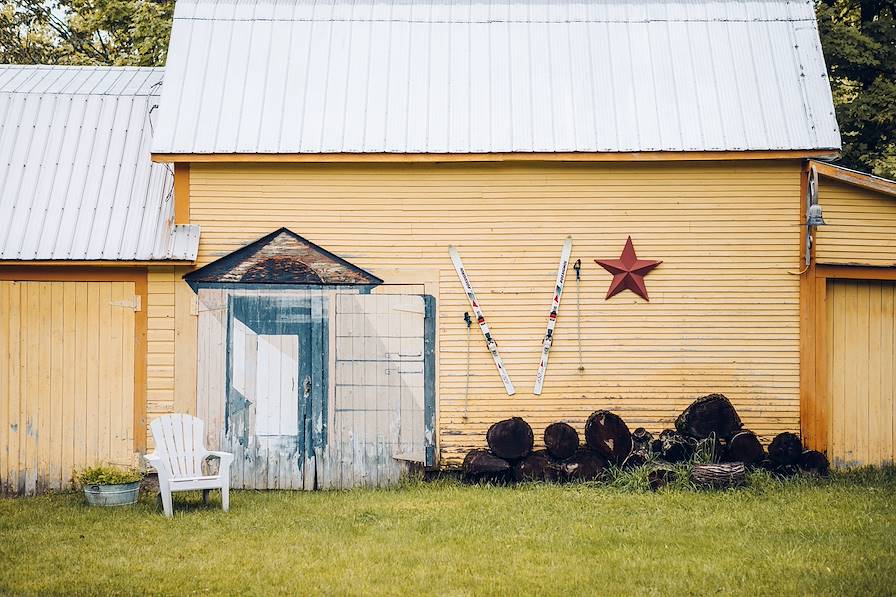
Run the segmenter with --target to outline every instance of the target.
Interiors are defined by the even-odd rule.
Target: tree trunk
[[[736,411],[728,398],[721,394],[711,394],[700,398],[687,407],[677,419],[675,425],[677,431],[684,435],[698,439],[704,439],[709,437],[713,434],[720,439],[726,439],[732,436],[742,428],[742,423]]]
[[[761,443],[756,435],[752,431],[744,430],[735,434],[728,442],[727,449],[726,460],[732,462],[743,462],[747,465],[754,465],[765,459],[766,455]]]
[[[826,477],[830,471],[829,461],[823,453],[813,450],[806,450],[801,455],[798,464],[800,469],[808,473]]]
[[[606,410],[600,410],[593,413],[588,419],[585,426],[585,439],[588,447],[600,453],[615,464],[621,464],[630,453],[632,449],[632,441],[631,434],[626,424],[618,415]]]
[[[604,475],[608,466],[608,460],[600,453],[586,448],[580,449],[573,456],[562,463],[562,469],[567,480],[576,481],[591,481],[601,479]]]
[[[562,422],[555,422],[546,427],[544,433],[544,442],[548,453],[555,458],[561,460],[572,457],[579,448],[579,437],[577,432],[573,427],[566,423]]]
[[[477,482],[484,481],[506,481],[511,468],[510,464],[506,461],[496,456],[487,450],[479,449],[474,449],[467,454],[464,460],[463,465],[464,477],[469,481]]]
[[[793,465],[797,464],[803,452],[802,442],[796,434],[788,432],[784,432],[776,436],[769,446],[768,451],[769,458],[775,463],[779,465]]]
[[[746,481],[746,470],[745,465],[741,462],[734,463],[710,464],[700,464],[694,465],[691,474],[691,479],[696,485],[707,488],[712,488],[721,489],[743,485]]]
[[[488,430],[486,436],[488,446],[495,455],[506,460],[515,460],[525,457],[533,450],[534,436],[531,428],[527,422],[518,417],[514,417],[494,423]]]
[[[533,453],[516,463],[513,468],[513,476],[515,481],[520,482],[526,481],[555,482],[559,481],[561,476],[561,465],[556,461],[545,451],[540,450]]]

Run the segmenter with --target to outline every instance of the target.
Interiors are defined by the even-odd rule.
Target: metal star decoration
[[[611,260],[594,260],[614,276],[605,299],[608,299],[626,289],[630,290],[649,302],[649,298],[643,277],[663,262],[662,261],[644,260],[638,259],[630,235],[619,259]]]

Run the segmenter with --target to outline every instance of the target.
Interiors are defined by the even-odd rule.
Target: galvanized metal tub
[[[140,481],[131,483],[110,485],[94,485],[84,486],[83,490],[89,506],[121,506],[132,505],[137,502],[139,495]]]

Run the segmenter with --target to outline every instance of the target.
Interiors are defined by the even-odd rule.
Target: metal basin
[[[140,482],[138,481],[133,483],[110,485],[98,485],[84,486],[83,490],[89,506],[121,506],[132,505],[137,502],[139,494]]]

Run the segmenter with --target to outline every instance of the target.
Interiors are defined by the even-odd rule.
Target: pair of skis
[[[546,333],[543,341],[540,362],[536,375],[533,393],[539,396],[542,391],[548,360],[549,353],[553,342],[554,332],[572,247],[572,237],[567,237],[564,242],[556,278],[547,325]],[[516,391],[497,348],[497,344],[492,335],[456,247],[450,246],[449,252],[456,271],[470,303],[486,342],[487,348],[491,354],[508,395],[513,395]]]

